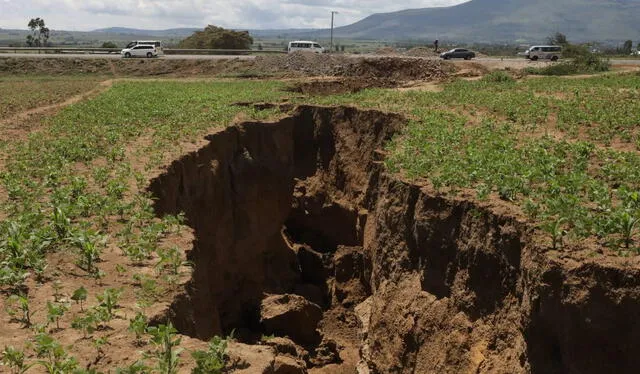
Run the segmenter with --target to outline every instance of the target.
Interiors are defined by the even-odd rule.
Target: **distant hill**
[[[295,39],[297,35],[318,32],[322,31],[322,29],[268,29],[266,30],[248,30],[252,36],[257,37],[267,37],[293,38]]]
[[[115,27],[91,31],[77,31],[51,30],[51,36],[49,41],[55,45],[84,46],[99,46],[106,41],[110,41],[121,47],[125,46],[129,42],[133,40],[154,40],[158,39],[164,41],[166,45],[175,45],[198,29],[194,28],[159,30],[144,30]],[[12,30],[2,29],[0,32],[0,46],[13,45],[24,45],[26,37],[30,32],[27,30]]]
[[[414,9],[389,13],[375,14],[353,24],[335,29],[333,34],[341,38],[364,39],[433,39],[483,42],[512,41],[542,41],[547,36],[557,31],[564,32],[571,41],[614,41],[632,39],[635,43],[640,37],[640,0],[474,0],[451,7]]]
[[[187,37],[192,35],[196,31],[200,31],[204,28],[178,28],[162,30],[153,30],[139,29],[120,27],[113,27],[109,28],[106,28],[94,30],[91,32],[100,33],[134,35],[152,36],[161,37]],[[291,36],[297,35],[301,33],[306,33],[318,31],[320,29],[274,29],[262,30],[253,29],[248,30],[252,36],[263,37],[281,37],[285,38]],[[238,31],[244,31],[247,29],[235,29]]]
[[[106,28],[94,30],[91,32],[95,33],[112,34],[135,35],[147,36],[164,37],[185,37],[189,36],[196,31],[201,30],[201,28],[177,28],[161,30],[150,30],[130,28],[118,27],[112,27],[110,28]]]

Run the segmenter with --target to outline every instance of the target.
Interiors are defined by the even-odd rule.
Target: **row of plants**
[[[145,171],[168,161],[170,156],[180,152],[178,146],[182,140],[193,139],[205,129],[228,124],[241,109],[230,105],[233,101],[246,99],[251,92],[261,92],[266,97],[280,86],[274,83],[259,83],[255,90],[250,83],[122,83],[95,99],[72,106],[53,118],[46,130],[31,135],[27,141],[6,146],[9,157],[0,178],[9,198],[2,207],[8,218],[0,223],[0,285],[19,286],[31,272],[41,281],[46,269],[45,253],[69,251],[78,253],[78,265],[92,275],[99,276],[98,262],[102,250],[116,238],[123,251],[135,262],[147,259],[156,251],[157,245],[173,222],[179,224],[175,217],[165,217],[161,222],[155,219],[150,198],[144,190],[146,181]],[[126,155],[125,147],[148,134],[152,136],[149,144],[137,148],[139,153],[148,157],[144,166],[129,163],[140,155]],[[158,107],[158,101],[165,103]]]
[[[97,78],[89,79],[78,79],[43,77],[25,79],[24,77],[19,78],[3,77],[0,80],[0,118],[4,118],[20,112],[38,107],[62,102],[72,96],[86,92],[96,87],[99,80]]]
[[[428,178],[436,189],[447,189],[454,194],[459,188],[476,189],[478,199],[484,199],[493,194],[504,200],[515,202],[535,222],[539,222],[542,229],[549,231],[553,238],[553,247],[557,247],[564,235],[577,239],[593,237],[617,251],[638,251],[635,240],[637,224],[640,217],[640,205],[638,199],[640,155],[600,149],[590,143],[559,141],[549,136],[523,139],[511,124],[486,121],[475,127],[466,127],[467,118],[444,112],[425,111],[417,120],[410,123],[405,132],[390,145],[387,165],[393,171],[405,173],[410,178]]]
[[[480,116],[512,122],[531,132],[548,129],[571,137],[595,142],[606,146],[616,141],[640,149],[640,135],[636,129],[640,90],[640,75],[634,73],[622,75],[606,75],[580,79],[545,78],[516,81],[504,72],[494,72],[477,81],[458,80],[445,85],[443,92],[430,92],[418,91],[400,92],[388,90],[365,90],[355,94],[340,95],[314,99],[319,103],[326,104],[355,103],[367,107],[410,113],[416,108],[427,106],[433,109],[450,110],[476,117]]]
[[[476,190],[479,198],[483,199],[493,195],[516,204],[551,237],[553,248],[562,245],[563,239],[579,240],[593,238],[622,254],[638,252],[637,233],[640,212],[637,200],[640,183],[640,157],[637,152],[620,150],[610,145],[615,138],[632,146],[637,140],[637,119],[640,76],[634,74],[578,79],[545,78],[518,81],[499,71],[474,82],[458,80],[444,86],[443,92],[368,90],[362,92],[315,99],[324,104],[357,104],[361,106],[407,113],[413,120],[389,146],[388,168],[412,178],[428,178],[435,188],[454,193],[461,188]]]
[[[32,338],[21,348],[6,345],[0,353],[0,366],[4,366],[13,373],[24,373],[34,367],[39,367],[45,372],[51,374],[61,374],[102,373],[95,369],[83,368],[72,354],[73,347],[65,347],[46,330],[55,322],[55,330],[60,330],[59,320],[70,306],[59,301],[47,302],[47,318],[44,324],[34,324],[28,298],[21,295],[12,295],[9,299],[7,310],[13,321],[21,323],[32,331]],[[149,373],[173,374],[178,373],[181,362],[181,338],[177,335],[177,331],[171,324],[165,325],[150,326],[147,317],[139,311],[129,322],[128,331],[134,335],[137,347],[143,347],[151,342],[153,348],[140,352],[141,358],[126,367],[115,368],[115,374]],[[108,289],[96,297],[99,303],[91,308],[84,309],[81,304],[87,299],[88,291],[82,287],[74,291],[71,299],[80,305],[81,312],[74,317],[71,327],[82,331],[84,340],[88,340],[95,349],[98,360],[105,355],[105,350],[110,344],[107,335],[97,336],[92,335],[97,331],[105,331],[109,329],[109,323],[115,318],[123,318],[117,315],[121,290],[117,289]],[[207,350],[195,350],[190,352],[195,364],[191,372],[195,374],[220,374],[228,362],[227,350],[228,340],[217,336],[208,343]]]
[[[46,122],[41,131],[30,134],[27,140],[15,140],[2,144],[7,155],[0,177],[1,187],[8,198],[1,204],[0,241],[0,288],[11,295],[3,300],[15,323],[33,331],[32,340],[21,350],[6,346],[1,361],[15,372],[23,372],[33,366],[39,366],[51,373],[99,372],[74,358],[79,351],[73,346],[62,346],[57,339],[71,326],[94,344],[98,358],[109,344],[103,331],[108,330],[113,319],[123,318],[118,314],[121,287],[102,289],[102,281],[107,275],[103,261],[105,252],[117,251],[130,261],[114,266],[118,277],[124,276],[129,266],[156,268],[152,274],[136,273],[133,277],[134,292],[140,309],[161,300],[165,288],[175,285],[186,265],[184,250],[163,241],[170,235],[178,233],[184,223],[183,215],[156,217],[151,196],[146,191],[147,181],[157,168],[181,153],[184,142],[195,141],[214,128],[228,125],[240,112],[245,119],[269,117],[274,111],[257,111],[231,104],[238,101],[261,100],[287,95],[279,82],[121,82],[96,98],[67,107]],[[118,373],[176,373],[180,359],[180,339],[171,325],[147,326],[146,317],[139,313],[130,323],[138,345],[146,344],[146,336],[158,348],[144,353],[131,367],[117,369]],[[95,280],[94,287],[86,282],[71,295],[70,300],[79,304],[74,307],[67,299],[55,297],[40,310],[32,311],[28,284],[51,282],[55,291],[60,270],[50,268],[48,258],[55,253],[74,263],[81,277]],[[215,372],[209,369],[224,365],[225,340],[217,338],[208,351],[192,353],[197,367],[196,373]],[[87,294],[97,293],[97,305],[86,307]]]

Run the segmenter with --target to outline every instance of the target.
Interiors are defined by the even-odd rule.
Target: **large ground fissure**
[[[357,347],[362,361],[358,367],[359,372],[386,373],[500,372],[505,373],[593,373],[611,370],[626,372],[640,361],[630,352],[640,333],[635,317],[640,313],[638,272],[592,263],[577,265],[551,259],[533,245],[532,232],[524,222],[508,214],[495,214],[490,206],[459,199],[446,198],[387,174],[379,160],[383,147],[406,121],[399,115],[342,107],[336,108],[300,106],[287,118],[273,123],[241,123],[209,136],[209,145],[178,160],[150,184],[158,214],[184,212],[196,238],[188,257],[195,265],[192,281],[170,307],[167,315],[183,334],[203,339],[233,331],[243,341],[257,344],[264,335],[287,336],[309,351],[305,366],[321,366],[338,360],[326,351]],[[606,293],[595,280],[612,286]],[[600,342],[616,346],[602,351]],[[621,340],[616,340],[614,331],[624,331]]]

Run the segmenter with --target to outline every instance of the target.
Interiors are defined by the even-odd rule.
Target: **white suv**
[[[135,57],[145,57],[150,58],[158,56],[158,51],[154,45],[147,45],[139,44],[130,48],[126,48],[121,51],[121,55],[126,58]]]

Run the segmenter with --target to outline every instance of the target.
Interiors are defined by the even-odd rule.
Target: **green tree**
[[[101,48],[118,48],[118,47],[115,43],[110,41],[107,41],[102,44]]]
[[[37,18],[33,18],[29,21],[28,26],[31,32],[27,37],[27,45],[31,47],[38,47],[47,45],[50,34],[50,30],[46,27],[44,19],[39,17]]]
[[[627,55],[631,54],[633,46],[633,44],[632,40],[626,40],[623,45],[622,49],[622,53],[626,55]]]
[[[253,38],[249,35],[248,31],[239,31],[229,30],[211,25],[209,25],[202,31],[196,31],[194,34],[180,42],[179,48],[192,49],[249,49],[253,42]]]
[[[563,46],[568,44],[568,41],[566,35],[562,33],[558,32],[556,32],[547,38],[547,43],[551,45],[561,45]]]

